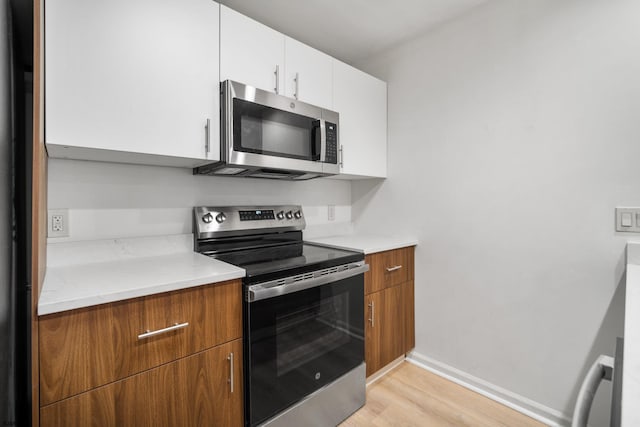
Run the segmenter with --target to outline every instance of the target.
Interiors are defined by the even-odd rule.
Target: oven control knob
[[[207,223],[207,224],[212,222],[213,218],[213,215],[210,213],[204,214],[202,218],[203,222]]]
[[[296,211],[294,214],[294,216],[296,219],[300,219],[302,216],[302,215],[300,211]]]
[[[215,217],[216,221],[220,224],[223,223],[226,219],[226,217],[224,213],[220,213]]]
[[[289,220],[293,218],[293,216],[292,211],[288,211],[286,214],[286,218],[289,219]]]
[[[284,213],[285,212],[281,211],[277,213],[277,216],[276,214],[278,220],[283,220],[284,218]]]

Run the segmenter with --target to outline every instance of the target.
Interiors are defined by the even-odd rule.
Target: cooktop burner
[[[308,272],[364,260],[364,254],[357,252],[331,248],[303,242],[301,230],[305,227],[305,220],[300,206],[265,206],[261,207],[198,207],[194,209],[195,251],[246,269],[245,284],[254,283]]]

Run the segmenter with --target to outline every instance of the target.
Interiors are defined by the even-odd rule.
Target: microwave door
[[[323,122],[313,116],[304,115],[297,112],[284,110],[241,98],[236,97],[227,100],[227,115],[225,122],[226,128],[223,133],[225,137],[226,159],[228,164],[256,168],[264,168],[281,169],[310,172],[323,174],[321,161],[323,144],[317,137],[323,138],[322,131],[318,132],[318,128]],[[284,97],[270,94],[276,101]],[[320,153],[317,147],[320,142]]]

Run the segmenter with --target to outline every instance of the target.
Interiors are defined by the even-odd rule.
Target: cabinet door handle
[[[368,306],[371,310],[371,317],[369,318],[372,328],[375,327],[374,321],[375,317],[375,305],[373,301],[371,301],[368,305]]]
[[[343,160],[344,154],[343,150],[343,146],[341,143],[339,150],[339,156],[340,160],[339,162],[340,168],[343,168]]]
[[[205,148],[207,155],[210,151],[210,146],[211,126],[211,121],[208,117],[206,123],[205,130],[206,128],[206,133],[205,138],[206,136],[205,144]]]
[[[387,267],[386,270],[388,272],[392,272],[400,269],[404,266],[400,265],[397,265],[393,267]]]
[[[230,384],[230,393],[234,393],[234,353],[232,352],[228,355],[227,360],[229,360],[230,368],[230,373],[228,381]]]
[[[275,87],[274,89],[276,94],[279,94],[279,65],[276,65],[275,72],[274,70],[275,78]]]
[[[300,73],[296,72],[294,80],[295,86],[295,90],[294,95],[293,93],[295,99],[299,99],[299,74]]]
[[[183,323],[177,323],[172,326],[157,330],[153,331],[148,330],[143,333],[138,335],[138,340],[140,340],[155,336],[169,332],[184,328],[190,324],[187,322]]]

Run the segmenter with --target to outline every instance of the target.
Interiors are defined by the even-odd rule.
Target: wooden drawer
[[[366,256],[366,261],[370,266],[370,270],[365,275],[365,295],[379,291],[389,287],[398,285],[413,279],[414,275],[414,247],[403,248],[372,254]]]
[[[241,337],[241,282],[236,280],[221,283],[53,314],[40,317],[39,325],[40,367],[40,402],[41,406],[75,395],[202,350]],[[188,326],[158,335],[140,339],[139,335],[149,331],[156,331],[185,322]]]
[[[243,426],[243,416],[242,339],[239,339],[179,360],[46,406],[40,409],[40,427],[69,427],[100,426],[123,427],[156,426],[160,427],[223,426]],[[230,385],[233,377],[233,391]]]

